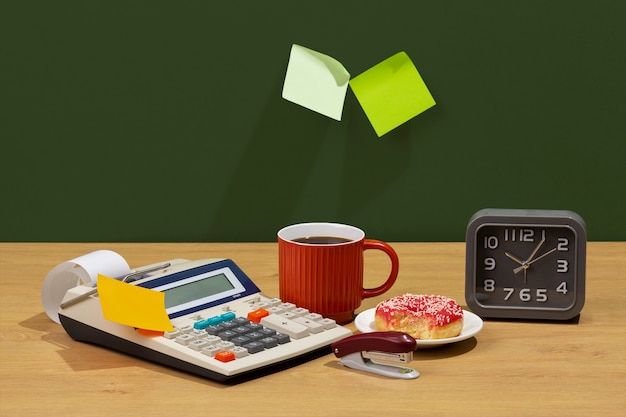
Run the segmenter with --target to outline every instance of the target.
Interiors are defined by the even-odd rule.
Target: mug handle
[[[363,288],[361,294],[362,298],[368,298],[380,295],[389,290],[395,282],[399,271],[399,261],[396,251],[388,244],[378,240],[368,239],[364,239],[364,250],[375,249],[385,252],[389,257],[391,261],[391,269],[388,279],[380,286],[375,288],[367,289]]]

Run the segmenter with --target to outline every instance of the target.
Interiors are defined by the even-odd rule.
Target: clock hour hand
[[[524,262],[514,255],[508,252],[505,252],[505,255],[517,263],[523,266]]]
[[[514,269],[514,273],[517,273],[524,269],[528,268],[531,264],[545,257],[553,252],[557,250],[557,248],[554,248],[536,258],[530,261],[525,263],[521,266],[517,268]]]
[[[514,269],[514,273],[516,274],[523,269],[524,273],[524,284],[526,284],[527,278],[527,274],[528,262],[520,260],[519,258],[512,254],[508,252],[505,252],[505,255],[522,266],[519,267]]]

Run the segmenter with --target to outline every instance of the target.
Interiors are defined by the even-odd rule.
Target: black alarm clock
[[[482,209],[473,215],[468,224],[466,234],[466,274],[465,297],[469,308],[481,317],[489,318],[568,320],[578,315],[582,309],[585,301],[586,227],[582,218],[573,211],[563,210]]]

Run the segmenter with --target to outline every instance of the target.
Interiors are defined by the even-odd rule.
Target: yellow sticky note
[[[282,96],[287,100],[339,121],[341,118],[350,75],[340,62],[329,56],[307,48],[294,44],[291,49],[289,61],[283,87]]]
[[[173,327],[165,309],[164,293],[157,291],[133,285],[99,274],[97,284],[98,292],[104,317],[109,320],[122,324],[146,330],[163,331],[173,331]]]
[[[350,80],[349,84],[373,127],[379,137],[392,130],[436,104],[418,71],[411,60],[405,52],[399,52]]]

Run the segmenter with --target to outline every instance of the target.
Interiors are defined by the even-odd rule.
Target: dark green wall
[[[80,1],[4,1],[0,7],[1,168],[0,241],[274,241],[277,228],[290,223],[315,220],[347,222],[363,227],[370,237],[394,241],[463,241],[468,218],[481,207],[571,209],[586,218],[589,240],[626,240],[626,46],[626,1],[544,1],[221,1]],[[337,58],[355,76],[398,51],[408,52],[438,104],[380,139],[376,136],[352,91],[348,91],[342,122],[337,122],[280,98],[290,47],[294,42]]]

